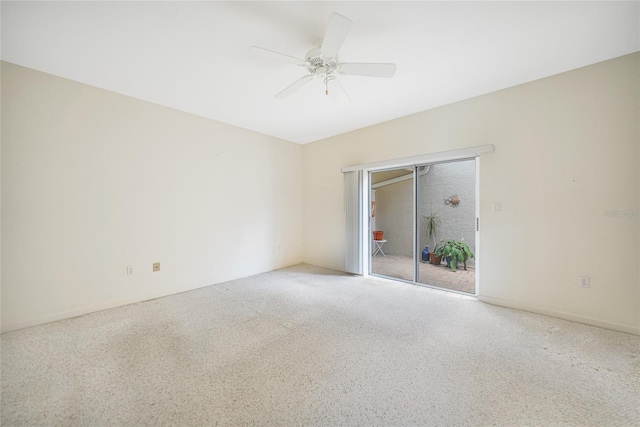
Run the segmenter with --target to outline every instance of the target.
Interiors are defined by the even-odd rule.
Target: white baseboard
[[[0,329],[1,333],[13,331],[56,321],[63,320],[88,314],[95,312],[159,298],[193,290],[208,286],[224,283],[233,280],[251,276],[256,274],[260,274],[265,272],[252,272],[247,275],[236,275],[225,277],[220,277],[207,281],[192,283],[190,287],[182,289],[176,289],[169,292],[161,293],[161,292],[140,296],[103,302],[98,304],[80,307],[69,310],[56,313],[50,315],[24,321],[5,324],[3,323]],[[276,266],[274,270],[288,267],[301,263],[297,262],[294,264],[289,264],[281,266]]]
[[[30,327],[79,316],[103,310],[162,297],[225,282],[239,278],[240,277],[233,277],[218,280],[214,283],[200,283],[188,289],[180,290],[164,294],[159,293],[142,297],[123,299],[105,302],[96,305],[81,307],[30,320],[2,325],[1,332],[3,333]],[[521,310],[585,324],[636,335],[640,336],[640,326],[635,326],[606,321],[559,311],[545,309],[498,298],[479,295],[477,297],[479,301],[499,306]]]
[[[215,283],[203,282],[193,284],[190,288],[171,290],[173,291],[162,293],[160,292],[151,294],[116,300],[102,302],[98,304],[79,307],[69,310],[56,313],[50,315],[24,321],[6,324],[2,323],[1,330],[2,333],[13,331],[43,324],[72,318],[104,310],[118,307],[126,305],[155,299],[177,294],[220,283],[223,283],[229,280],[221,280]]]
[[[145,301],[165,296],[167,295],[154,295],[156,296],[134,298],[110,301],[95,305],[75,308],[74,309],[60,312],[54,314],[25,321],[6,324],[2,324],[1,332],[4,333],[44,324],[76,317],[95,312],[113,308],[129,304]]]
[[[478,295],[477,300],[494,305],[521,310],[580,323],[612,330],[636,335],[640,335],[640,326],[626,325],[592,318],[559,311],[545,309],[498,298]]]

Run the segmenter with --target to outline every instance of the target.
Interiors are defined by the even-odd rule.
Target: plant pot
[[[373,239],[376,240],[383,240],[383,231],[373,231]]]
[[[430,260],[431,264],[438,265],[440,265],[442,260],[442,256],[435,255],[432,251],[430,254]]]

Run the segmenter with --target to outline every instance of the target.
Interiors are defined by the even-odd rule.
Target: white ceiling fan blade
[[[327,80],[327,89],[329,93],[332,97],[336,103],[342,105],[350,101],[350,99],[346,92],[338,80],[334,77]]]
[[[342,63],[337,66],[337,71],[342,74],[351,75],[377,77],[384,77],[389,78],[394,76],[396,69],[396,64],[390,63]]]
[[[285,98],[305,85],[313,79],[314,75],[306,75],[295,82],[277,94],[276,93],[275,98],[281,99]]]
[[[292,63],[299,65],[306,65],[306,60],[302,59],[286,54],[275,51],[257,46],[251,46],[248,50],[259,56],[269,60],[277,59]]]
[[[337,13],[333,13],[330,18],[328,26],[321,47],[321,54],[326,59],[331,59],[336,57],[339,50],[346,37],[347,34],[352,25],[352,21],[345,17]]]

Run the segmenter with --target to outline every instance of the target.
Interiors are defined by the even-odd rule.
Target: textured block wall
[[[475,160],[464,161],[432,165],[427,173],[420,175],[418,205],[419,247],[421,252],[427,244],[432,251],[434,245],[432,240],[428,239],[422,218],[435,211],[443,221],[436,236],[438,242],[442,239],[464,240],[475,253],[475,220],[476,216],[475,187]],[[376,188],[377,215],[376,220],[376,229],[384,231],[387,242],[384,247],[386,254],[412,257],[413,243],[413,208],[412,179]],[[444,200],[453,195],[458,195],[461,201],[457,207],[445,204]]]

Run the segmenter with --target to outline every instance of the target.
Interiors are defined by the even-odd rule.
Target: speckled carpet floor
[[[640,426],[640,337],[480,303],[461,295],[374,278],[353,277],[314,267],[303,265],[153,300],[1,335],[2,426],[99,426],[322,425],[439,426],[486,425],[549,425]]]

